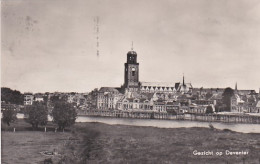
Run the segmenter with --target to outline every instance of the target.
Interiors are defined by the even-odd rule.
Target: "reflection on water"
[[[173,120],[167,120],[137,119],[118,118],[102,117],[96,117],[78,116],[78,117],[75,122],[97,122],[104,123],[112,125],[118,124],[123,125],[144,126],[149,126],[161,128],[178,128],[183,127],[187,128],[192,127],[209,127],[209,123],[207,122],[188,121],[184,121],[178,120],[179,121]],[[220,129],[229,129],[233,131],[245,133],[260,133],[260,125],[258,124],[245,124],[225,123],[213,122],[211,123],[215,128]],[[25,116],[22,114],[18,113],[17,116],[18,118],[22,118]],[[49,115],[47,120],[51,121],[52,119]]]

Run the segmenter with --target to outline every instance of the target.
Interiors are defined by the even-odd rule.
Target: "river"
[[[142,126],[148,126],[162,128],[178,128],[185,127],[183,128],[198,127],[209,127],[209,123],[207,122],[190,121],[174,120],[165,120],[145,119],[137,119],[121,118],[101,117],[94,117],[82,116],[78,116],[78,117],[75,122],[98,122],[113,125],[121,125]],[[211,124],[217,129],[227,129],[238,132],[247,133],[260,133],[260,124],[248,124],[230,123],[212,122]],[[22,114],[17,113],[17,117],[19,118],[23,118],[25,116]],[[52,119],[49,115],[47,120],[51,121]]]

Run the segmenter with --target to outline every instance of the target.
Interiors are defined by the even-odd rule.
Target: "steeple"
[[[133,42],[132,40],[132,45],[131,49],[133,52]]]
[[[127,53],[127,62],[125,64],[125,73],[124,88],[127,89],[132,92],[133,91],[138,91],[139,85],[139,63],[137,61],[137,54],[134,50],[133,52],[133,41],[132,43],[132,50]]]
[[[185,85],[184,74],[183,75],[183,85]]]
[[[235,88],[235,92],[237,92],[237,83],[236,81]]]

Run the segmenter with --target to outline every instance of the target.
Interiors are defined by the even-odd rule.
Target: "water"
[[[104,123],[112,125],[122,125],[143,126],[148,126],[162,128],[178,128],[185,127],[183,128],[198,127],[209,127],[209,123],[208,122],[188,121],[184,121],[178,120],[180,121],[172,120],[165,120],[145,119],[135,119],[121,118],[101,117],[95,117],[79,116],[76,121],[77,122],[97,122]],[[245,133],[260,133],[260,125],[258,124],[243,124],[227,123],[213,122],[211,123],[215,128],[220,129],[229,129],[233,131]]]
[[[121,125],[142,126],[148,126],[162,128],[178,128],[185,127],[183,128],[198,127],[204,127],[208,128],[209,127],[209,123],[208,122],[188,121],[165,120],[145,119],[135,119],[121,118],[101,117],[100,117],[99,117],[78,116],[77,120],[76,118],[76,122],[98,122],[107,124],[112,125]],[[243,124],[212,122],[211,124],[217,129],[229,129],[233,131],[245,133],[260,133],[260,124]],[[18,113],[17,116],[19,118],[24,118],[23,114]],[[51,121],[52,119],[49,115],[47,120]]]
[[[20,113],[16,113],[18,114],[16,115],[18,119],[23,119],[24,118],[24,114]],[[48,121],[52,121],[52,118],[49,114],[48,117]]]

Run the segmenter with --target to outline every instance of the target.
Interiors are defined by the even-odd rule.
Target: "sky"
[[[184,73],[186,82],[191,82],[194,87],[214,88],[235,87],[236,81],[239,89],[254,89],[259,93],[260,82],[260,0],[254,0],[142,0],[31,0],[6,0],[1,2],[1,87],[8,87],[24,92],[52,92],[56,91],[67,92],[87,92],[103,86],[118,87],[124,83],[124,67],[127,52],[131,50],[133,40],[133,49],[137,52],[140,72],[139,77],[140,81],[151,82],[180,82]],[[96,55],[96,24],[94,19],[99,16],[99,56]]]

